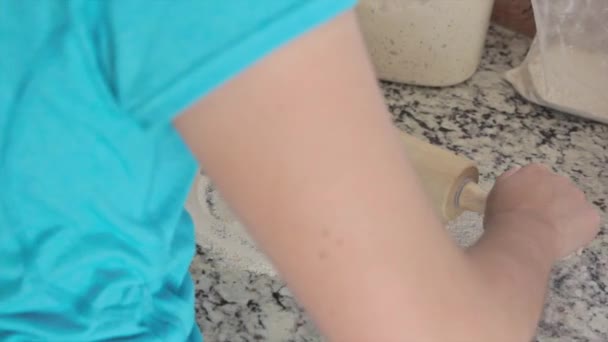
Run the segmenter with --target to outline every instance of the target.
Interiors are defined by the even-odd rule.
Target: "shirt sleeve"
[[[100,43],[106,63],[106,76],[121,109],[134,116],[139,123],[146,126],[168,122],[187,107],[283,44],[345,11],[355,5],[355,0],[136,0],[103,1],[102,19],[104,30],[104,36]]]

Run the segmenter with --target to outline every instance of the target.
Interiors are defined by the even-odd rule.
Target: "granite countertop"
[[[544,314],[538,329],[537,341],[608,341],[608,237],[607,233],[608,161],[608,126],[578,118],[530,104],[519,96],[501,77],[503,72],[519,64],[525,55],[529,43],[528,39],[497,27],[491,27],[487,41],[486,50],[479,71],[468,82],[455,87],[440,89],[423,88],[384,82],[382,87],[395,122],[401,129],[426,140],[470,157],[478,163],[482,175],[481,184],[488,186],[495,177],[515,164],[539,162],[551,165],[557,172],[571,176],[602,211],[602,231],[596,240],[581,254],[560,262],[554,269]],[[235,267],[213,253],[211,248],[201,241],[191,269],[196,285],[196,307],[197,319],[208,341],[316,341],[321,340],[314,326],[303,312],[280,280],[272,276],[254,273]],[[478,217],[469,217],[469,225],[480,225]]]

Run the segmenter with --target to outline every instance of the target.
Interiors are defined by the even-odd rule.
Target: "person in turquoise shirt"
[[[183,205],[200,162],[327,337],[337,341],[474,340],[524,340],[534,332],[552,263],[589,242],[598,229],[598,215],[571,183],[534,164],[501,176],[488,201],[485,236],[471,250],[461,250],[450,241],[420,189],[385,108],[353,14],[354,0],[199,1],[191,0],[62,0],[48,1],[8,0],[0,3],[0,341],[202,341],[193,310],[193,286],[188,270],[194,247],[193,225]]]

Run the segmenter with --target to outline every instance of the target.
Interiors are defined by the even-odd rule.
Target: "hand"
[[[557,175],[541,165],[533,164],[522,168],[509,171],[498,178],[495,185],[488,198],[485,220],[486,228],[497,227],[503,227],[509,229],[514,226],[536,227],[541,226],[548,228],[545,237],[551,241],[555,258],[562,258],[569,255],[588,244],[596,235],[599,231],[600,219],[599,213],[587,200],[584,193],[580,190],[567,178]],[[509,224],[502,224],[503,220]],[[529,225],[532,221],[536,224]]]

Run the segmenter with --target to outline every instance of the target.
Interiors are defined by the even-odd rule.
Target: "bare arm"
[[[337,341],[482,341],[517,340],[530,337],[541,309],[545,285],[554,255],[540,251],[550,250],[541,233],[535,234],[525,243],[499,235],[494,239],[489,235],[475,252],[466,253],[452,242],[432,212],[408,162],[384,104],[358,32],[354,15],[350,12],[292,42],[225,85],[181,115],[175,124],[222,193],[278,268],[291,288],[319,325],[324,334]],[[494,245],[502,245],[500,257],[489,258]],[[528,252],[538,262],[533,265],[526,263]],[[510,271],[503,273],[494,271],[506,268]]]

